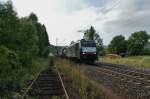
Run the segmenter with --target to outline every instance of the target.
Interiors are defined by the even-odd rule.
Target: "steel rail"
[[[64,84],[59,72],[57,66],[55,66],[57,72],[62,85],[63,89],[64,90],[66,99],[69,99],[69,96],[67,92]]]
[[[36,77],[29,86],[26,90],[21,99],[26,99],[26,96],[29,91],[30,90],[32,86],[35,82],[41,73],[42,72],[39,72]]]
[[[130,79],[132,79],[136,82],[138,82],[142,84],[143,86],[143,84],[147,86],[149,86],[150,84],[150,82],[146,81],[148,80],[143,80],[134,76],[129,75],[122,73],[120,73],[120,72],[109,69],[103,68],[99,68],[97,67],[98,70],[97,71],[99,70],[104,72],[105,71],[109,73],[115,74],[116,76],[129,78]]]
[[[27,99],[26,95],[27,97],[29,90],[30,92],[30,88],[31,90],[34,84],[37,80],[42,71],[41,72],[40,71],[32,82],[28,87],[27,89],[26,87],[26,90],[22,96],[21,99]],[[63,90],[66,98],[64,99],[69,99],[69,97],[64,85],[63,81],[57,68],[56,66],[55,68],[57,73],[56,73],[58,76],[58,78],[61,84]],[[58,95],[58,97],[59,97],[59,96]]]
[[[122,88],[128,90],[127,93],[132,91],[133,93],[133,97],[148,97],[150,96],[149,92],[150,94],[150,89],[149,74],[146,74],[142,72],[142,74],[139,70],[137,73],[135,69],[135,71],[133,70],[130,71],[130,68],[125,68],[125,69],[118,66],[118,64],[115,68],[115,66],[108,66],[105,64],[107,66],[101,66],[101,64],[85,64],[81,64],[81,68],[82,66],[83,65],[83,67],[87,67],[88,68],[87,70],[91,71],[91,74],[88,74],[92,76],[92,75],[95,76],[99,75],[99,73],[102,77],[103,75],[102,79],[97,78],[94,80],[99,81],[103,81],[104,83],[106,82],[109,86],[108,78],[111,81],[112,80],[113,85],[111,85],[113,89],[113,86],[115,86],[119,88]],[[92,74],[93,71],[94,74],[94,71],[96,75]],[[142,98],[142,99],[146,99],[145,98]],[[106,78],[106,79],[103,78],[107,77]],[[148,99],[150,98],[146,98],[147,99]],[[146,78],[147,76],[147,80]],[[86,68],[85,69],[86,71]],[[133,74],[135,75],[132,75]]]
[[[116,69],[120,69],[121,71],[121,69],[128,72],[128,71],[132,73],[135,73],[140,75],[149,76],[150,78],[150,74],[148,74],[134,70],[127,70],[126,68],[126,70],[121,67],[115,67],[118,66],[127,66],[125,65],[119,64],[105,63],[99,63],[95,65],[99,66],[102,65],[102,67],[107,67]],[[111,66],[114,65],[116,66]],[[109,66],[108,67],[108,65],[109,65]]]
[[[142,80],[150,84],[150,74],[146,74],[138,71],[132,70],[124,69],[120,67],[111,66],[107,66],[106,64],[100,67],[106,69],[107,69],[118,72],[119,73],[129,75],[136,77],[138,78],[136,79]],[[115,65],[114,63],[113,65]]]

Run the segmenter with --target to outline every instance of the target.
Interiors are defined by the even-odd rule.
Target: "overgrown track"
[[[135,99],[150,99],[150,74],[148,74],[138,70],[130,69],[130,67],[125,67],[121,65],[111,64],[103,63],[99,63],[101,64],[93,65],[85,65],[84,70],[85,68],[87,69],[83,71],[89,71],[88,74],[92,74],[90,75],[95,76],[95,79],[100,81],[101,82],[102,82],[106,85],[108,85],[114,89],[114,90],[119,89],[116,91],[122,94],[126,94],[128,98]],[[95,75],[93,74],[91,73],[95,73]]]
[[[56,69],[52,69],[48,68],[50,69],[45,70],[40,73],[39,74],[29,87],[28,89],[22,98],[23,99],[28,99],[29,97],[33,97],[37,99],[37,98],[42,99],[52,99],[50,98],[54,96],[60,98],[61,96],[61,99],[69,99],[63,84],[62,79],[61,79],[59,74],[57,70]]]

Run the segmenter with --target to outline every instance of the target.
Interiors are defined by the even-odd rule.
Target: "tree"
[[[39,50],[39,54],[37,54],[41,57],[47,57],[49,52],[49,48],[48,50],[49,45],[48,34],[44,25],[41,24],[36,22],[37,23],[34,22],[33,24],[35,25],[37,32],[37,36],[39,41],[38,42]]]
[[[91,26],[90,29],[86,30],[84,34],[84,38],[88,40],[94,40],[94,35],[95,37],[96,32],[93,26]]]
[[[150,37],[150,35],[148,35],[146,31],[140,31],[136,32],[132,33],[133,34],[129,37],[128,44],[128,48],[127,48],[129,56],[130,55],[142,55],[144,48],[148,42],[148,41]]]
[[[39,40],[35,43],[37,43],[39,51],[38,54],[38,56],[43,57],[47,57],[49,52],[49,47],[48,49],[49,45],[48,35],[45,25],[42,24],[38,22],[38,16],[37,18],[36,14],[32,13],[29,15],[29,19],[32,23],[36,30],[36,31],[35,35],[36,33],[35,37]]]
[[[103,46],[103,42],[102,37],[101,39],[98,33],[96,33],[95,32],[94,39],[97,45],[102,46]]]
[[[0,17],[0,42],[1,46],[3,44],[9,48],[13,49],[17,46],[15,45],[16,43],[16,36],[18,36],[19,30],[19,20],[17,16],[15,11],[13,9],[12,3],[13,2],[9,1],[8,2],[2,5],[1,4]]]
[[[98,33],[96,33],[96,31],[92,25],[89,30],[88,28],[84,33],[84,37],[82,37],[86,40],[94,40],[96,42],[96,46],[99,54],[102,54],[100,55],[104,54],[103,43],[103,41],[100,37]]]
[[[127,45],[126,41],[124,36],[120,35],[119,36],[115,36],[110,43],[108,47],[108,51],[111,53],[119,54],[124,53],[126,53]]]
[[[40,70],[41,67],[35,63],[36,59],[36,57],[47,57],[49,52],[49,44],[47,31],[45,26],[39,22],[38,23],[38,18],[35,13],[31,13],[29,17],[25,17],[21,18],[18,17],[16,12],[13,8],[12,1],[7,1],[9,2],[3,3],[0,2],[0,86],[0,97],[10,98],[9,97],[10,95],[11,99],[15,93],[21,91],[21,90],[25,85],[27,80],[31,79],[32,74],[33,75]]]
[[[17,54],[6,47],[4,46],[0,46],[0,97],[13,91],[16,91],[18,87],[18,85],[16,85],[17,80],[19,83],[18,78],[18,71],[20,68],[20,66]]]
[[[95,33],[94,37],[94,41],[95,40],[98,53],[98,54],[103,55],[105,54],[103,44],[103,42],[102,37],[101,39],[98,33]]]
[[[34,15],[33,11],[29,16],[29,19],[36,22],[38,21],[38,19],[36,15],[35,13]]]
[[[143,53],[141,54],[146,55],[150,55],[150,42],[148,42],[144,48]]]
[[[33,56],[38,55],[39,51],[38,42],[39,42],[39,38],[37,34],[37,30],[34,25],[28,18],[29,17],[24,17],[26,18],[21,18],[20,21],[20,32],[21,32],[19,37],[18,38],[19,43],[20,41],[20,46],[17,48],[21,48],[19,49],[24,52],[28,52]]]
[[[91,26],[91,28],[89,30],[89,39],[92,40],[93,40],[96,33],[96,32],[93,26]]]

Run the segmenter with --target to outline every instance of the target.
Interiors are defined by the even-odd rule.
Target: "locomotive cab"
[[[84,61],[92,62],[96,60],[97,60],[97,55],[96,44],[94,40],[81,40],[80,54],[80,59]]]

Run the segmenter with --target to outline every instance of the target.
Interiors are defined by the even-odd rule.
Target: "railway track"
[[[51,69],[53,68],[49,68],[39,73],[37,77],[35,79],[30,85],[23,96],[22,95],[22,99],[29,99],[29,97],[33,97],[31,98],[35,99],[33,98],[38,99],[51,99],[53,97],[57,97],[54,99],[69,99],[68,95],[64,86],[63,82],[59,73],[56,68],[54,69],[55,68]]]
[[[97,81],[103,82],[106,85],[108,85],[114,89],[114,90],[119,89],[116,91],[122,94],[126,93],[127,94],[129,99],[150,99],[150,75],[145,73],[134,70],[133,69],[131,70],[128,68],[126,68],[114,65],[101,64],[97,64],[96,66],[84,64],[86,69],[84,70],[85,72],[89,71],[88,74],[91,75],[92,79],[96,78],[94,79]]]
[[[111,66],[105,65],[101,65],[101,68],[112,70],[119,73],[134,79],[142,82],[146,85],[146,84],[150,86],[150,74],[145,73],[134,70],[126,69],[122,67],[118,67],[117,65],[117,67],[113,66],[109,65]]]
[[[133,76],[121,73],[118,73],[118,72],[107,69],[98,69],[97,72],[102,73],[113,78],[117,81],[119,81],[118,85],[122,83],[120,82],[124,82],[124,85],[128,85],[123,87],[125,88],[123,89],[128,89],[128,90],[127,94],[128,93],[135,96],[140,97],[144,97],[142,96],[146,97],[150,95],[149,92],[150,94],[150,82],[149,84],[146,80],[142,80]],[[134,95],[132,92],[134,88]]]
[[[121,65],[106,63],[101,63],[97,64],[97,66],[101,66],[108,69],[112,69],[112,70],[120,72],[126,74],[135,76],[149,80],[150,78],[150,72],[145,71],[141,70],[138,69],[138,70],[134,68],[131,68],[131,65],[130,67],[125,65]]]

